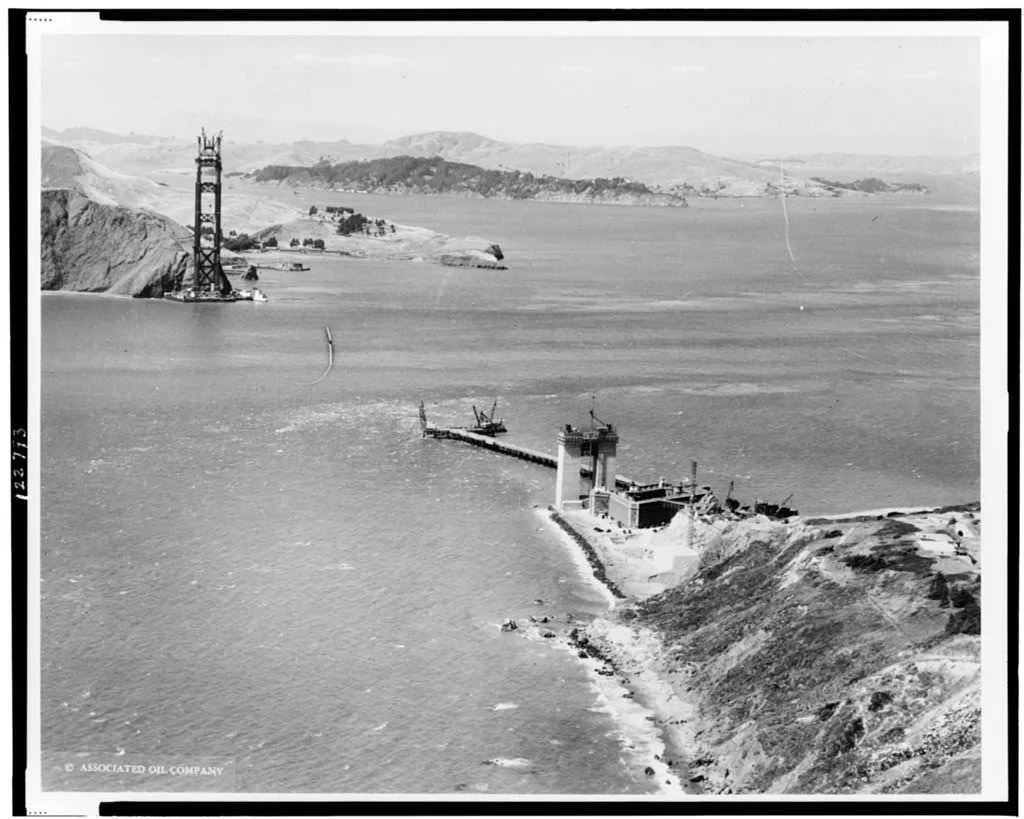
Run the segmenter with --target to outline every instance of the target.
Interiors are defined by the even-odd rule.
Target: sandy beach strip
[[[704,792],[696,787],[688,787],[689,775],[687,761],[695,746],[692,724],[696,705],[680,696],[670,683],[668,667],[662,655],[662,645],[656,633],[648,629],[636,629],[598,618],[582,629],[575,628],[549,641],[554,647],[574,652],[586,668],[597,693],[599,702],[615,719],[621,730],[620,738],[640,769],[658,786],[659,793],[676,796]],[[603,589],[608,596],[610,611],[623,599],[619,586],[630,593],[639,592],[641,597],[659,590],[616,555],[608,545],[568,521],[563,514],[553,515],[551,510],[537,509],[538,513],[558,532],[583,575]]]

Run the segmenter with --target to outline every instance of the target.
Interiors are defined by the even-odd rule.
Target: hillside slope
[[[79,149],[105,165],[122,173],[135,175],[160,174],[180,174],[192,176],[195,172],[196,140],[155,137],[122,136],[88,129],[70,128],[60,132],[45,128],[44,135],[50,142]],[[381,155],[381,146],[361,145],[345,141],[321,142],[302,141],[293,143],[248,143],[235,140],[228,133],[223,142],[226,172],[248,172],[269,164],[313,164],[325,156],[336,162]]]
[[[96,202],[105,205],[151,210],[184,225],[194,222],[194,190],[190,179],[171,185],[144,177],[118,172],[97,161],[83,150],[45,140],[42,149],[42,189],[74,189]],[[303,212],[287,204],[246,193],[239,193],[226,189],[222,195],[222,218],[225,231],[253,232],[273,224],[298,218]],[[149,143],[137,145],[138,156],[148,156],[150,151],[160,149]],[[124,144],[111,144],[116,148]]]
[[[105,205],[131,207],[152,207],[160,202],[162,195],[162,187],[152,180],[118,173],[96,162],[86,153],[66,146],[47,144],[42,147],[42,189],[74,189],[96,202]]]

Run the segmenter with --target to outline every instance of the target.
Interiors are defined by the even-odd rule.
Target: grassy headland
[[[667,759],[693,789],[710,793],[976,793],[980,791],[980,527],[980,506],[970,505],[915,513],[775,521],[759,516],[738,520],[680,515],[660,531],[601,530],[585,512],[564,515],[601,563],[601,574],[630,597],[608,615],[564,636],[582,654],[599,658],[651,710],[669,748]]]

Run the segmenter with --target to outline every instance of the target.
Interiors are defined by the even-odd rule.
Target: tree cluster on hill
[[[222,246],[226,249],[233,252],[240,252],[260,247],[260,242],[247,234],[243,233],[235,236],[231,236],[222,239]]]
[[[649,195],[655,193],[644,184],[621,178],[569,179],[512,170],[492,170],[465,163],[450,162],[440,157],[397,156],[363,161],[351,161],[332,165],[324,160],[311,167],[271,165],[254,172],[251,176],[258,182],[290,181],[326,185],[333,188],[378,189],[403,189],[426,193],[473,193],[486,197],[493,196],[517,199],[531,199],[542,193],[589,195]]]
[[[222,236],[222,247],[233,252],[241,252],[262,247],[267,248],[275,248],[279,245],[276,237],[270,237],[262,241],[245,233],[238,234],[236,231],[232,230],[226,238]]]
[[[361,213],[352,212],[340,220],[337,229],[337,234],[346,236],[358,232],[364,232],[365,227],[370,224],[370,220]]]

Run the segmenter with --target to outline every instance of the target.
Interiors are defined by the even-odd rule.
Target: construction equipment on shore
[[[474,433],[493,437],[495,435],[508,432],[502,420],[495,421],[494,416],[496,411],[497,399],[495,400],[490,413],[476,409],[475,405],[472,406],[477,425],[468,430]]]
[[[589,413],[591,420],[591,429],[594,430],[600,429],[607,430],[611,430],[612,426],[600,420],[595,413],[596,399],[596,395],[592,395],[592,405]]]
[[[784,520],[797,515],[798,511],[786,506],[793,497],[793,492],[784,500],[778,504],[772,504],[760,499],[755,499],[754,510],[754,514],[762,514],[772,519]]]
[[[731,512],[736,512],[740,506],[740,501],[731,497],[734,490],[734,481],[730,480],[729,486],[727,494],[724,500],[725,507]]]

